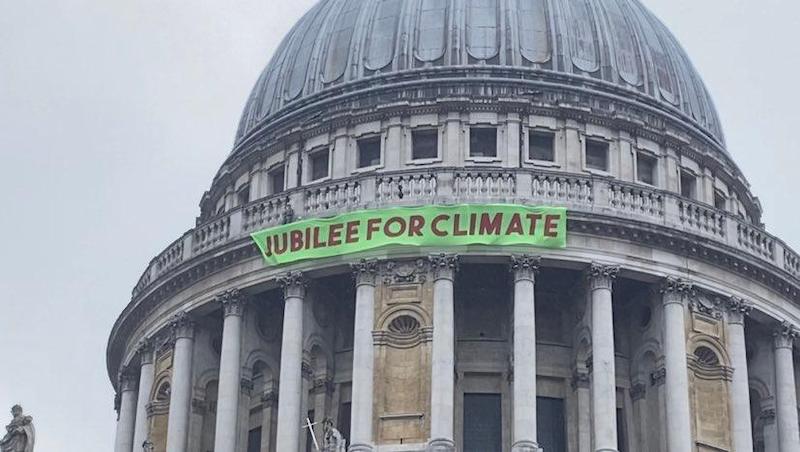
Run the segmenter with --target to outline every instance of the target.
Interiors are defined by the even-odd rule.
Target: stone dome
[[[661,22],[637,0],[320,0],[296,25],[284,40],[259,78],[248,100],[239,126],[234,154],[250,137],[293,112],[326,100],[363,91],[370,86],[388,86],[455,77],[488,79],[494,77],[529,81],[533,84],[575,86],[618,99],[622,98],[690,125],[722,149],[724,139],[715,108],[706,88],[680,44]]]

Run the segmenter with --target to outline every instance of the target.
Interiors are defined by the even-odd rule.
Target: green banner
[[[303,260],[323,258],[350,254],[387,246],[443,247],[473,245],[526,245],[549,248],[562,248],[566,246],[567,208],[500,204],[479,205],[469,204],[465,205],[394,208],[356,211],[329,218],[303,220],[253,233],[252,236],[268,265],[280,265]]]

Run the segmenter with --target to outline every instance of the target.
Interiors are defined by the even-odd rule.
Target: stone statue
[[[32,421],[32,417],[24,415],[22,407],[16,404],[11,410],[13,418],[10,424],[6,426],[7,433],[0,441],[0,452],[32,452],[34,447],[35,437],[34,427]]]
[[[347,452],[346,441],[342,435],[337,429],[333,427],[333,422],[330,418],[326,418],[323,424],[324,428],[324,433],[323,452]]]

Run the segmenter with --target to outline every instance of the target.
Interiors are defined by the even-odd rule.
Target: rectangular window
[[[347,446],[349,446],[349,440],[351,432],[351,413],[352,407],[351,402],[345,402],[340,405],[338,416],[338,423],[337,428],[342,435],[347,441]]]
[[[537,428],[539,445],[544,451],[551,452],[567,452],[565,416],[563,399],[543,397],[537,397]]]
[[[474,127],[470,129],[470,157],[497,158],[497,128],[481,127]]]
[[[586,167],[590,169],[608,172],[608,164],[609,144],[603,141],[587,139],[585,149]]]
[[[681,171],[680,181],[681,185],[681,195],[684,197],[694,199],[696,198],[696,189],[697,179],[694,175],[690,173],[685,171]]]
[[[249,185],[244,185],[246,186],[241,187],[237,193],[238,206],[242,206],[248,204],[250,201],[250,189]]]
[[[275,169],[271,170],[268,174],[268,182],[270,189],[270,194],[275,194],[283,192],[285,188],[285,168],[282,164],[281,166]]]
[[[412,160],[430,159],[434,159],[438,158],[438,130],[418,130],[412,132]]]
[[[247,448],[247,452],[261,452],[262,431],[262,427],[252,429],[248,433]]]
[[[655,185],[657,161],[655,157],[642,153],[637,153],[637,180],[640,182],[651,185]]]
[[[715,208],[722,210],[726,210],[727,206],[727,198],[724,193],[720,190],[714,190],[714,202]]]
[[[502,452],[502,421],[501,394],[464,393],[464,411],[463,438],[464,452]]]
[[[329,173],[329,150],[325,149],[325,150],[314,152],[310,157],[311,179],[313,181],[328,177]]]
[[[381,161],[381,138],[377,136],[375,137],[365,138],[357,141],[358,153],[358,168],[366,168],[380,165]]]
[[[529,159],[533,160],[546,161],[551,162],[555,161],[555,153],[554,149],[555,141],[555,134],[551,132],[535,131],[531,131],[529,134]]]

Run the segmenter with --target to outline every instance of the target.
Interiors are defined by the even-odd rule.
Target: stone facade
[[[582,452],[799,451],[797,408],[800,372],[794,347],[800,320],[800,256],[762,227],[760,205],[727,152],[711,100],[671,34],[635,1],[497,1],[323,0],[299,23],[265,71],[249,99],[235,147],[204,196],[196,226],[154,258],[134,288],[131,302],[114,325],[108,347],[108,369],[119,395],[117,452],[137,452],[145,442],[156,452],[297,452],[313,449],[307,419],[317,439],[325,438],[325,424],[343,433],[352,451]],[[490,246],[431,249],[389,246],[372,251],[275,267],[265,266],[248,234],[298,219],[325,217],[358,209],[462,203],[499,203],[564,206],[570,209],[566,249]],[[436,57],[435,35],[438,29],[450,44]]]

